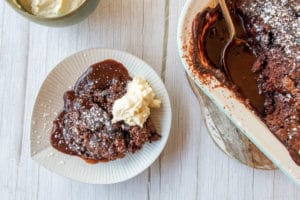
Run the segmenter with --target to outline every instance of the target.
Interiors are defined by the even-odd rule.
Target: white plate
[[[191,43],[191,35],[192,37],[191,29],[193,20],[196,14],[208,7],[215,7],[217,4],[217,0],[188,0],[185,5],[180,18],[178,28],[177,39],[180,57],[182,58],[183,65],[190,76],[195,82],[229,118],[263,153],[289,177],[298,185],[300,186],[300,168],[292,159],[284,145],[272,134],[266,126],[252,111],[248,109],[237,99],[232,91],[224,87],[217,87],[221,84],[217,79],[207,80],[203,77],[199,77],[192,70],[192,64],[189,51]]]
[[[51,171],[69,178],[83,182],[97,184],[109,184],[124,181],[137,175],[143,171],[151,165],[161,153],[167,141],[171,125],[171,109],[169,97],[166,89],[160,78],[150,66],[140,59],[130,54],[119,51],[107,49],[92,49],[77,53],[65,59],[55,67],[47,77],[42,86],[37,97],[33,111],[32,117],[31,134],[31,155],[33,159]],[[106,59],[113,59],[123,64],[128,70],[131,76],[142,75],[150,83],[158,97],[162,102],[162,107],[159,109],[152,109],[151,117],[158,131],[163,136],[160,140],[152,143],[145,144],[143,148],[134,154],[128,153],[125,158],[106,163],[99,163],[94,165],[88,164],[78,157],[61,153],[53,148],[50,143],[50,133],[52,126],[52,122],[58,112],[62,111],[63,105],[63,96],[64,92],[72,88],[76,81],[86,70],[91,65]]]

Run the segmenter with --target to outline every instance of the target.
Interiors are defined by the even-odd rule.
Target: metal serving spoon
[[[225,46],[225,47],[222,53],[222,59],[221,57],[222,64],[224,68],[225,73],[229,78],[232,81],[229,70],[229,67],[226,61],[225,57],[228,52],[229,48],[234,45],[237,46],[241,45],[246,46],[248,46],[248,43],[244,40],[236,36],[236,30],[233,23],[230,13],[225,0],[218,0],[224,17],[227,23],[229,30],[229,39]]]
[[[257,59],[255,53],[251,49],[249,45],[246,40],[237,37],[237,33],[227,6],[224,0],[219,0],[220,5],[225,19],[228,25],[230,37],[223,51],[221,60],[223,69],[225,74],[230,82],[234,83],[234,85],[238,86],[239,90],[245,97],[249,99],[252,105],[256,110],[260,112],[264,112],[264,96],[260,94],[257,85],[257,75],[253,72],[252,68]]]

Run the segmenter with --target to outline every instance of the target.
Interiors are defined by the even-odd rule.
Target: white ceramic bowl
[[[243,103],[240,102],[232,91],[224,87],[217,87],[221,83],[216,79],[211,77],[208,81],[204,76],[200,77],[192,70],[193,68],[189,51],[191,43],[192,29],[192,23],[195,15],[208,7],[216,7],[218,0],[188,0],[185,5],[180,18],[178,28],[177,39],[180,57],[182,58],[182,62],[186,70],[190,76],[195,82],[212,100],[218,107],[222,111],[226,114],[229,118],[252,142],[276,165],[289,177],[298,185],[300,186],[300,168],[292,159],[284,145],[275,137],[261,120],[252,111],[245,107]]]
[[[133,177],[140,173],[150,166],[158,157],[166,144],[168,138],[171,125],[171,109],[169,97],[166,89],[160,78],[150,66],[138,58],[130,54],[119,51],[107,49],[92,49],[77,53],[67,58],[57,65],[47,77],[40,89],[33,109],[31,131],[31,155],[33,159],[48,169],[56,173],[78,181],[96,184],[109,184],[124,181]],[[63,96],[64,92],[72,88],[76,81],[86,70],[90,65],[106,59],[113,59],[123,64],[128,70],[131,76],[139,75],[143,76],[147,80],[154,90],[158,97],[162,102],[162,107],[159,109],[153,109],[150,116],[158,131],[162,136],[160,140],[152,143],[145,144],[143,148],[134,154],[128,153],[125,158],[112,161],[107,163],[89,164],[77,156],[72,156],[61,153],[53,148],[50,143],[50,133],[52,126],[52,122],[58,112],[62,111],[63,105]]]

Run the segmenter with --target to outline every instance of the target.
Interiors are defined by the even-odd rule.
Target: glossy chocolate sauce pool
[[[224,48],[229,38],[229,34],[226,22],[222,14],[220,7],[219,6],[213,9],[208,9],[197,15],[194,21],[193,29],[193,38],[195,46],[194,47],[194,62],[199,69],[205,72],[205,69],[213,68],[207,72],[214,75],[223,83],[232,86],[236,86],[235,89],[245,98],[249,100],[251,105],[259,114],[264,115],[264,96],[259,94],[259,90],[257,86],[257,79],[258,75],[252,71],[252,67],[257,59],[255,52],[246,45],[234,44],[230,45],[225,56],[225,60],[228,72],[225,77],[224,68],[225,68],[221,60]],[[236,29],[237,37],[247,40],[247,36],[243,24],[242,18],[237,15],[233,15],[233,20]],[[202,64],[207,62],[206,66]]]

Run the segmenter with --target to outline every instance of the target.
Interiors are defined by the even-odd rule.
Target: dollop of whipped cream
[[[32,13],[35,15],[43,17],[50,18],[62,16],[67,14],[75,10],[83,4],[86,0],[31,0]]]
[[[156,95],[151,87],[147,81],[142,77],[138,76],[133,78],[133,80],[127,84],[127,93],[121,98],[115,101],[113,108],[112,115],[113,113],[113,118],[112,122],[115,123],[123,120],[127,124],[131,126],[139,125],[141,128],[148,118],[150,114],[150,108],[159,108],[161,104],[160,100],[155,98]]]

